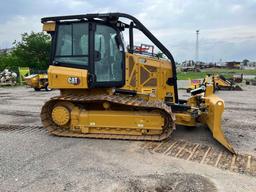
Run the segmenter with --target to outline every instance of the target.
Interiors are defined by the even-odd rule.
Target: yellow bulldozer
[[[224,108],[224,101],[213,94],[213,86],[207,86],[205,90],[200,89],[187,100],[182,100],[178,98],[177,78],[175,62],[171,53],[142,23],[133,16],[123,13],[106,13],[102,14],[89,14],[49,17],[42,18],[43,30],[52,35],[52,51],[48,73],[49,87],[60,90],[60,96],[53,97],[42,106],[41,117],[43,125],[52,134],[60,136],[94,138],[135,140],[160,141],[168,138],[174,129],[176,124],[193,127],[200,123],[207,125],[211,131],[215,139],[234,154],[234,149],[225,137],[221,127],[221,119]],[[157,57],[155,53],[135,49],[134,40],[134,28],[140,31],[167,57],[161,58]],[[128,30],[129,38],[129,46],[125,46],[123,35],[124,30]]]
[[[217,90],[227,90],[234,91],[232,90],[238,91],[242,91],[242,88],[238,85],[237,85],[233,79],[227,79],[222,75],[212,74],[214,75],[209,74],[208,75],[207,74],[203,80],[196,79],[192,80],[190,80],[190,84],[188,88],[187,87],[187,92],[189,93],[193,90],[197,89],[202,86],[205,86],[206,84],[210,85],[209,84],[213,85],[214,89],[214,91]]]
[[[28,86],[32,88],[34,88],[35,91],[41,91],[39,90],[45,89],[47,91],[51,91],[51,90],[48,85],[48,77],[47,73],[40,73],[38,74],[32,74],[28,76],[24,77],[24,79],[27,85]]]
[[[231,90],[242,91],[242,88],[238,85],[237,85],[233,79],[228,79],[226,78],[222,75],[213,75],[212,78],[212,80],[216,90]]]

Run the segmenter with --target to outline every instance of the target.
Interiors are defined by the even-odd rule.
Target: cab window
[[[118,45],[117,41],[116,40],[117,32],[113,28],[106,25],[102,25],[98,24],[96,27],[95,36],[95,54],[96,56],[94,60],[95,62],[95,73],[97,82],[105,82],[122,81],[122,74],[123,52],[121,45]]]
[[[75,23],[71,24],[65,24],[59,25],[58,29],[57,40],[56,52],[55,53],[54,62],[61,63],[70,64],[75,65],[88,66],[88,24],[86,23]]]

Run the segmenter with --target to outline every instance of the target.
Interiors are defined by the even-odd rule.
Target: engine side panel
[[[171,76],[172,79],[172,71],[170,63],[167,61],[151,57],[141,55],[133,54],[126,53],[126,85],[121,89],[131,90],[135,91],[140,94],[148,95],[151,99],[160,100],[164,100],[166,96],[172,97],[172,102],[174,102],[174,86],[166,83]]]
[[[48,70],[49,86],[50,88],[57,89],[87,89],[88,87],[88,71],[84,69],[83,70],[79,69],[66,67],[54,66],[50,65]]]

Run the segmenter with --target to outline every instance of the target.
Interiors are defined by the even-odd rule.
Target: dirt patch
[[[218,191],[214,183],[207,178],[199,175],[193,174],[188,174],[174,173],[176,174],[164,175],[152,175],[140,177],[135,177],[134,179],[130,179],[127,181],[123,183],[118,184],[113,190],[113,191],[124,192],[206,192],[204,191],[210,192],[214,192]]]

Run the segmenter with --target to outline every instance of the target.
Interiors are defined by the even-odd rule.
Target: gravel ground
[[[223,128],[227,137],[228,137],[231,142],[236,150],[241,153],[246,153],[256,155],[256,144],[255,140],[256,136],[256,97],[255,99],[256,93],[256,86],[244,86],[243,89],[244,91],[221,91],[217,93],[225,102],[225,109],[223,123]]]
[[[67,138],[50,136],[44,130],[37,131],[12,132],[0,131],[0,191],[123,191],[220,191],[240,191],[256,191],[256,178],[226,171],[204,165],[174,158],[165,155],[139,151],[143,142]],[[225,100],[226,106],[223,123],[223,129],[236,150],[240,152],[255,155],[256,102],[254,97],[256,93],[255,87],[250,86],[243,88],[247,91],[237,92],[217,92],[219,96]],[[23,87],[15,88],[0,88],[0,124],[33,125],[41,125],[39,115],[42,104],[50,97],[58,95],[58,91],[46,92],[35,92],[31,89]],[[208,130],[200,127],[190,130],[179,126],[171,137],[176,140],[180,138],[217,147],[222,147],[211,138]],[[180,92],[180,97],[187,97],[186,93]]]

